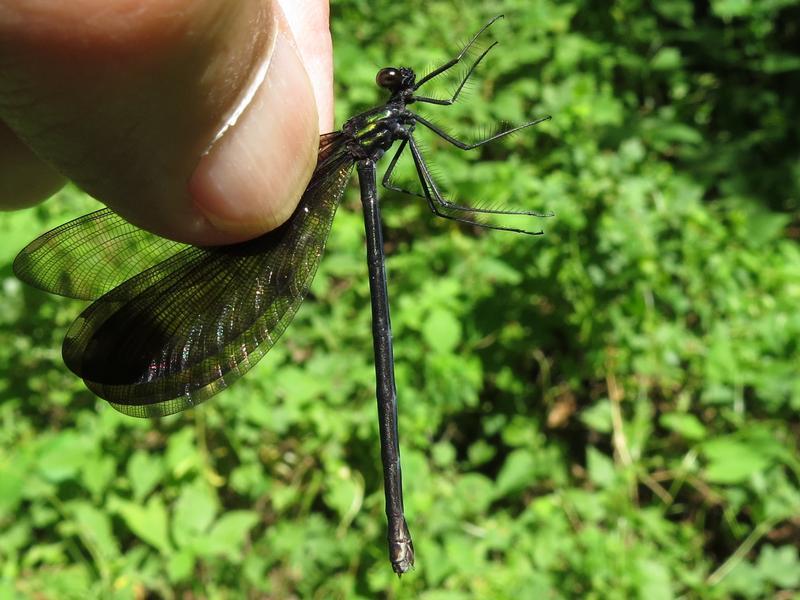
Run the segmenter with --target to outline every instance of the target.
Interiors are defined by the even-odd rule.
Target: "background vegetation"
[[[74,190],[39,208],[0,217],[0,598],[195,598],[511,598],[797,598],[800,590],[800,376],[800,143],[800,2],[793,0],[548,1],[334,0],[338,121],[380,100],[372,79],[377,67],[398,63],[422,68],[443,61],[492,14],[507,14],[494,31],[501,44],[487,60],[463,105],[426,113],[465,136],[492,122],[552,114],[553,120],[479,153],[462,153],[434,139],[427,140],[445,188],[458,197],[554,211],[539,239],[471,229],[432,218],[422,202],[386,193],[384,203],[397,363],[407,510],[419,554],[417,570],[398,581],[386,562],[362,221],[354,187],[343,202],[313,291],[282,341],[248,377],[197,411],[152,422],[123,417],[88,392],[60,363],[60,338],[82,305],[24,288],[10,274],[12,256],[35,235],[93,206]]]

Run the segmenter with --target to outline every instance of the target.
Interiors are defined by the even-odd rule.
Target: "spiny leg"
[[[423,96],[413,96],[414,101],[447,106],[452,105],[457,99],[466,83],[478,65],[489,52],[493,48],[499,43],[495,41],[485,50],[481,54],[473,63],[461,81],[451,98],[447,99],[439,99]]]
[[[493,208],[468,206],[456,203],[449,200],[440,194],[434,180],[427,163],[422,156],[422,152],[417,145],[416,150],[422,159],[426,171],[436,193],[434,198],[438,204],[445,208],[467,212],[487,214],[493,214],[513,216],[529,216],[543,218],[548,218],[554,216],[553,212],[541,213],[536,211],[522,210],[517,210],[502,208]]]
[[[485,24],[470,40],[456,57],[445,63],[420,79],[415,85],[413,89],[416,90],[428,81],[445,72],[460,62],[464,56],[469,50],[481,34],[496,21],[504,16],[502,15],[498,15]]]
[[[438,194],[432,197],[435,202],[448,209],[471,213],[494,214],[514,216],[529,216],[545,218],[553,216],[553,213],[541,213],[534,211],[522,211],[502,209],[495,209],[479,207],[472,207],[458,204],[451,201]],[[394,154],[386,170],[382,179],[382,185],[387,189],[398,192],[429,200],[429,197],[423,194],[406,189],[396,185],[390,180],[402,153],[408,144],[408,140],[404,139]],[[430,170],[419,149],[417,146],[417,152],[431,180],[433,180]],[[419,167],[417,169],[419,175]]]
[[[427,202],[430,209],[434,215],[444,218],[471,225],[481,225],[468,219],[460,218],[444,214],[439,211],[428,188],[425,175],[423,173],[421,164],[422,160],[412,149],[412,154],[416,166],[416,170],[424,193],[424,198]],[[418,194],[414,194],[412,195],[421,196]]]
[[[408,140],[404,139],[394,154],[385,172],[381,182],[383,187],[392,191],[398,192],[423,199],[428,200],[430,199],[427,195],[398,186],[391,181],[391,177],[395,169],[400,157],[408,144]],[[470,207],[465,207],[467,212],[473,211]],[[458,209],[454,204],[453,206]]]
[[[424,194],[410,190],[396,185],[390,180],[400,156],[409,142],[404,139],[394,154],[386,170],[382,179],[382,185],[387,189],[428,200],[432,198],[428,195]],[[533,216],[550,216],[526,211],[507,211],[474,207],[462,206],[443,198],[440,201],[433,197],[434,201],[447,208],[467,212],[488,213]],[[426,170],[430,175],[430,169],[422,156],[421,151],[417,150],[421,160],[426,166]],[[416,168],[419,176],[419,167]],[[424,189],[425,185],[420,179]]]
[[[470,150],[481,146],[521,130],[551,119],[551,116],[543,117],[499,132],[489,137],[473,143],[467,143],[457,139],[447,133],[437,126],[418,114],[414,114],[414,120],[429,129],[437,135],[453,145],[463,150]]]
[[[424,194],[431,210],[436,216],[484,228],[533,235],[542,235],[543,231],[532,231],[490,224],[459,217],[443,212],[440,207],[468,212],[488,212],[498,214],[516,214],[503,211],[492,211],[488,209],[481,210],[472,208],[460,209],[449,205],[444,201],[418,148],[412,136],[408,136],[408,142]]]
[[[395,169],[399,159],[403,151],[407,145],[407,139],[403,139],[400,145],[394,154],[383,176],[381,183],[384,188],[394,191],[426,199],[426,196],[416,192],[402,188],[396,185],[391,181],[391,177]]]

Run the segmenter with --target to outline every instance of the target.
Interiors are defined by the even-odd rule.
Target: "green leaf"
[[[735,17],[742,17],[748,15],[751,10],[751,4],[752,0],[712,0],[711,4],[713,12],[724,19],[729,19]]]
[[[451,311],[443,309],[433,309],[425,321],[423,328],[423,336],[428,345],[434,352],[443,353],[447,353],[452,352],[461,340],[461,324]]]
[[[605,454],[590,446],[587,450],[587,467],[590,480],[596,485],[601,488],[606,488],[615,484],[617,480],[617,474],[615,465],[613,460]]]
[[[681,56],[680,52],[677,48],[665,47],[659,50],[651,61],[652,68],[658,70],[673,70],[679,68],[681,61]]]
[[[464,505],[464,513],[470,515],[478,515],[484,512],[489,506],[492,500],[494,491],[492,482],[483,475],[476,473],[467,473],[457,480],[455,491],[455,497],[463,499]]]
[[[496,453],[496,448],[482,439],[478,439],[468,447],[468,458],[471,465],[476,466],[482,465],[492,459]]]
[[[103,455],[87,457],[82,469],[82,480],[86,487],[91,491],[94,496],[101,496],[109,486],[116,474],[117,464],[112,456]]]
[[[612,430],[611,406],[609,401],[605,399],[594,404],[581,412],[581,421],[591,428],[599,432],[609,434]]]
[[[87,502],[77,501],[68,506],[79,530],[80,536],[94,546],[94,550],[105,560],[109,560],[118,556],[120,551],[116,538],[113,533],[110,519],[108,513],[98,509]]]
[[[690,26],[693,20],[694,6],[691,0],[663,0],[652,7],[661,15],[686,27]]]
[[[259,520],[258,514],[252,511],[239,510],[226,513],[216,522],[209,533],[204,539],[202,547],[204,555],[209,556],[217,554],[225,555],[231,560],[238,563],[242,558],[239,554],[248,532]]]
[[[723,484],[733,484],[743,482],[767,468],[770,463],[769,458],[760,454],[757,449],[750,445],[729,437],[709,441],[703,445],[702,450],[708,461],[708,465],[705,470],[705,476],[708,481]]]
[[[211,488],[199,479],[191,484],[183,487],[174,508],[172,522],[172,535],[178,547],[188,546],[194,548],[198,542],[202,543],[203,535],[208,529],[218,511],[218,501]]]
[[[16,510],[23,497],[25,477],[24,470],[12,464],[4,464],[0,463],[0,522]]]
[[[335,509],[341,518],[352,519],[355,513],[361,505],[363,501],[364,489],[359,478],[355,477],[353,472],[349,469],[345,468],[340,468],[335,474],[329,475],[329,480],[326,485],[325,500],[328,505]]]
[[[777,587],[785,589],[796,589],[800,584],[800,559],[797,546],[789,546],[777,547],[770,545],[765,545],[758,556],[757,566],[762,576],[774,583]]]
[[[169,556],[167,566],[167,571],[171,582],[175,583],[187,580],[191,575],[196,563],[196,558],[192,552],[184,548],[173,553]]]
[[[38,459],[38,470],[48,481],[59,482],[76,477],[85,463],[90,446],[90,441],[72,432],[62,432],[48,441],[43,447]]]
[[[196,447],[196,442],[193,429],[187,427],[182,429],[170,436],[166,456],[166,463],[169,469],[176,477],[180,477],[193,470],[199,468],[199,453]]]
[[[171,547],[168,535],[168,516],[161,497],[153,497],[143,506],[136,503],[119,500],[115,502],[115,510],[122,518],[127,526],[137,537],[153,546],[165,554],[171,551]]]
[[[640,585],[641,597],[651,600],[670,600],[676,597],[673,589],[668,561],[658,561],[647,558],[639,558],[636,563],[641,582]]]
[[[698,418],[691,414],[685,413],[666,413],[660,416],[659,422],[662,426],[679,434],[683,437],[689,440],[700,440],[706,437],[707,433],[707,429]]]
[[[163,460],[158,457],[142,451],[136,451],[127,463],[127,474],[133,489],[133,495],[136,500],[141,501],[150,493],[163,476],[164,470],[164,465]]]
[[[523,489],[530,486],[534,483],[534,475],[536,459],[532,452],[526,449],[517,449],[510,453],[506,459],[498,475],[495,494],[497,498],[518,492]]]

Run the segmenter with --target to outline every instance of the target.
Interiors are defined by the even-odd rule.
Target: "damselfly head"
[[[415,73],[410,69],[403,67],[386,67],[379,70],[376,76],[376,81],[377,85],[394,93],[413,86],[415,82]]]

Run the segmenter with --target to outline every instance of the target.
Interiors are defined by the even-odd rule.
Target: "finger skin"
[[[333,65],[332,42],[329,30],[329,6],[327,0],[280,0],[281,5],[309,77],[313,86],[318,109],[320,131],[324,133],[333,131]]]
[[[324,31],[305,30],[299,44],[279,4],[264,0],[114,0],[73,0],[60,6],[46,0],[6,0],[0,3],[0,118],[42,158],[132,222],[167,237],[202,245],[241,241],[275,227],[291,213],[314,167],[320,120],[314,95],[318,96],[322,115],[330,114],[330,80],[312,87],[301,58],[309,46],[328,47],[327,2],[303,0]],[[209,147],[235,109],[240,113],[234,125]],[[258,90],[246,97],[263,65],[268,67]]]
[[[66,180],[56,171],[44,163],[24,144],[16,136],[11,130],[0,121],[0,210],[9,210],[25,208],[33,205],[54,193],[63,186]]]

